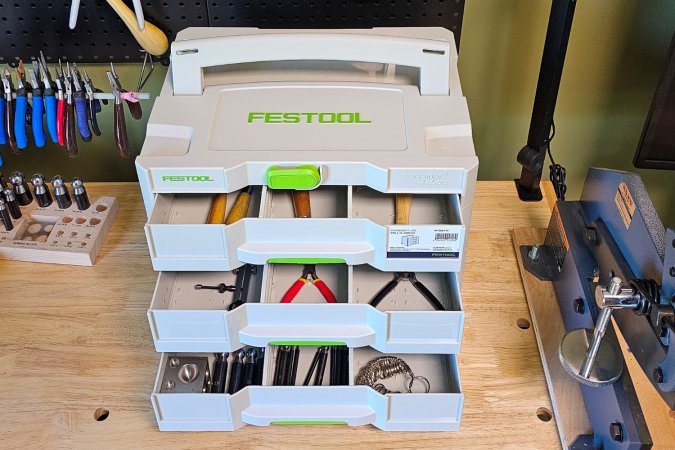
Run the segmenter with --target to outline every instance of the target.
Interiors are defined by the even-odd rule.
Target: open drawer
[[[369,266],[349,266],[342,264],[316,264],[316,273],[335,296],[337,303],[328,303],[317,286],[308,281],[289,304],[280,302],[302,274],[304,266],[295,264],[267,264],[258,267],[252,276],[246,303],[229,311],[234,293],[205,289],[195,289],[196,285],[213,286],[234,285],[236,276],[230,272],[160,272],[148,315],[150,326],[157,351],[204,352],[224,352],[239,348],[244,345],[263,346],[275,341],[301,341],[333,340],[343,342],[352,347],[371,346],[381,351],[404,353],[429,352],[452,354],[460,352],[464,319],[456,273],[420,272],[414,275],[440,302],[444,310],[436,310],[408,279],[404,279],[375,307],[368,304],[396,275],[379,271]]]
[[[233,431],[247,424],[265,426],[276,424],[342,424],[358,426],[371,424],[385,431],[458,431],[463,405],[463,397],[455,355],[429,354],[399,355],[417,376],[424,377],[429,383],[429,392],[421,382],[413,384],[412,393],[407,392],[409,377],[403,373],[383,381],[388,390],[404,392],[382,394],[367,385],[355,385],[355,377],[369,361],[384,355],[370,348],[348,349],[348,385],[330,385],[328,374],[320,385],[303,386],[303,381],[318,347],[312,346],[299,346],[296,382],[291,385],[273,385],[276,366],[277,347],[273,346],[265,348],[262,382],[240,388],[232,393],[212,393],[214,381],[204,380],[204,369],[208,370],[211,378],[215,370],[215,355],[210,353],[162,354],[157,377],[151,398],[160,431]],[[229,385],[233,374],[233,355],[227,355],[229,365],[224,378],[225,385]],[[189,382],[198,383],[198,389],[190,389]],[[176,373],[188,374],[191,378],[187,380]],[[324,371],[330,372],[330,359]],[[177,367],[170,368],[174,361]]]
[[[216,271],[231,270],[246,263],[260,265],[269,261],[326,258],[342,261],[349,265],[368,264],[385,271],[407,270],[457,272],[462,266],[466,228],[462,215],[471,213],[470,204],[460,206],[459,194],[413,194],[408,225],[394,225],[394,194],[385,194],[363,186],[322,186],[310,192],[311,218],[295,218],[290,190],[270,190],[264,186],[254,188],[247,217],[228,225],[206,224],[214,194],[158,194],[145,229],[154,270],[193,271]],[[230,193],[228,197],[227,211],[231,210],[238,193]]]

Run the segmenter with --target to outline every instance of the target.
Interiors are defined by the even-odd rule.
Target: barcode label
[[[458,238],[458,233],[438,232],[436,232],[434,240],[437,241],[456,241]]]

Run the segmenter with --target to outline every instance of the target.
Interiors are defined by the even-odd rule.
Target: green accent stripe
[[[346,264],[346,260],[339,258],[271,258],[267,260],[267,263],[274,264]]]
[[[295,421],[292,420],[288,421],[276,421],[270,422],[274,425],[347,425],[347,423],[343,421],[325,421],[313,420],[305,421],[299,420]]]
[[[343,342],[329,341],[272,341],[267,345],[274,345],[278,346],[282,345],[289,346],[287,345],[300,346],[326,346],[347,345]]]

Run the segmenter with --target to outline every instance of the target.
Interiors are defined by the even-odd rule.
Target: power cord
[[[557,199],[564,200],[567,189],[565,181],[566,179],[566,169],[559,164],[556,164],[552,156],[551,149],[551,142],[555,135],[555,124],[552,120],[551,133],[546,143],[547,152],[551,163],[549,166],[550,175],[550,181],[552,182]]]

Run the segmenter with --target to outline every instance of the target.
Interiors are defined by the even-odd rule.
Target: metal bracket
[[[524,268],[534,275],[539,279],[543,281],[552,281],[551,266],[550,247],[545,245],[527,245],[525,246],[520,246],[520,250]]]

